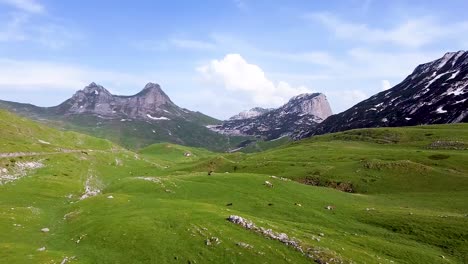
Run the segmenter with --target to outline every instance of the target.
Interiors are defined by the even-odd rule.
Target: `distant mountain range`
[[[301,131],[305,129],[310,129],[316,126],[332,114],[330,106],[325,95],[317,92],[312,94],[303,94],[293,97],[284,105],[276,109],[272,109],[254,108],[248,111],[242,112],[219,125],[211,125],[207,127],[221,134],[244,136],[259,136],[267,140],[271,140],[283,137],[294,135],[297,131]]]
[[[168,142],[199,147],[203,147],[213,150],[228,150],[238,147],[236,146],[246,138],[238,137],[230,137],[213,132],[206,128],[207,125],[214,125],[222,122],[201,113],[179,107],[166,95],[158,84],[148,83],[141,92],[131,96],[121,96],[112,94],[102,86],[92,83],[83,89],[77,92],[69,99],[57,106],[51,107],[38,107],[33,105],[4,101],[0,101],[0,107],[53,125],[109,139],[129,148],[140,148],[158,142]]]
[[[111,140],[123,146],[134,149],[141,148],[154,143],[167,142],[206,148],[217,151],[227,151],[243,147],[255,140],[273,140],[286,137],[300,139],[316,135],[358,128],[404,126],[464,122],[468,122],[468,52],[460,51],[445,54],[442,58],[419,66],[405,79],[399,84],[388,90],[379,93],[341,113],[333,115],[329,104],[325,95],[320,93],[304,94],[293,97],[284,105],[275,109],[266,109],[258,107],[240,113],[225,121],[221,121],[203,114],[179,107],[167,96],[158,84],[148,83],[141,92],[131,96],[113,95],[102,86],[92,83],[58,106],[50,107],[43,107],[0,100],[0,107],[24,116],[39,120],[54,126],[86,133]]]
[[[379,93],[341,113],[331,116],[319,125],[298,132],[295,138],[299,139],[315,135],[335,132],[358,128],[407,126],[464,122],[468,122],[468,52],[464,51],[446,53],[442,58],[417,66],[413,72],[399,84],[388,90]]]

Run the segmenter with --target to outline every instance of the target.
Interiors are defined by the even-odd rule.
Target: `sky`
[[[96,82],[115,94],[124,95],[136,94],[149,82],[158,83],[177,105],[221,119],[225,119],[241,111],[255,107],[277,107],[287,102],[291,97],[301,93],[320,92],[326,95],[334,113],[343,111],[374,94],[396,85],[412,72],[417,65],[437,59],[447,52],[468,49],[468,2],[464,0],[451,0],[449,5],[445,1],[415,0],[407,1],[349,0],[331,1],[301,0],[209,0],[201,1],[173,0],[169,1],[147,0],[124,1],[104,0],[0,0],[0,99],[49,106],[57,105],[91,82]]]

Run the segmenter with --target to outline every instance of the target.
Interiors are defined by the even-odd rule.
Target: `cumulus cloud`
[[[310,92],[310,90],[304,86],[294,87],[287,83],[282,81],[276,83],[268,79],[264,71],[257,65],[248,63],[240,54],[227,54],[222,60],[213,60],[206,65],[198,67],[197,70],[202,76],[204,80],[208,83],[219,86],[229,91],[241,93],[244,95],[256,105],[263,106],[277,106],[283,104],[291,97],[298,94]]]
[[[382,91],[384,91],[390,89],[392,87],[389,81],[387,80],[382,80]]]
[[[9,5],[26,12],[33,13],[43,13],[45,10],[44,6],[37,1],[35,0],[0,0],[0,3],[8,4]]]

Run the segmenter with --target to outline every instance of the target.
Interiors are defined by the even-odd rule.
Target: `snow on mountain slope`
[[[416,125],[468,122],[468,52],[464,51],[446,53],[442,58],[420,65],[402,82],[390,89],[379,93],[343,112],[330,117],[319,126],[301,131],[294,137],[298,139],[314,135],[341,131],[358,128],[375,127],[411,126]]]

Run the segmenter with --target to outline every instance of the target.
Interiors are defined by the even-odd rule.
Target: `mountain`
[[[446,53],[442,58],[417,66],[413,73],[397,85],[390,89],[379,93],[341,113],[331,116],[320,125],[298,133],[294,138],[298,139],[308,137],[312,135],[322,134],[359,128],[409,126],[428,124],[438,124],[464,122],[468,122],[468,52],[464,51]]]
[[[239,120],[251,118],[256,117],[272,110],[274,109],[268,109],[259,107],[255,107],[255,108],[241,112],[238,114],[233,116],[228,120]]]
[[[258,136],[267,140],[271,140],[295,134],[297,131],[316,126],[332,114],[330,106],[325,95],[317,92],[312,94],[301,94],[290,99],[288,103],[276,109],[269,109],[255,108],[249,111],[240,113],[219,125],[212,125],[208,127],[212,130],[222,134],[233,135],[241,135]]]
[[[199,112],[195,112],[178,106],[167,96],[158,84],[149,83],[137,94],[130,96],[113,95],[107,89],[93,82],[83,89],[78,91],[69,99],[57,106],[51,107],[38,107],[33,105],[4,101],[0,101],[0,108],[4,108],[21,115],[45,122],[59,127],[109,139],[128,148],[136,149],[160,142],[169,142],[197,147],[204,147],[212,150],[221,151],[236,148],[236,144],[246,139],[240,138],[232,138],[228,139],[226,135],[221,135],[206,128],[207,125],[213,125],[221,123],[220,121],[205,115]]]

